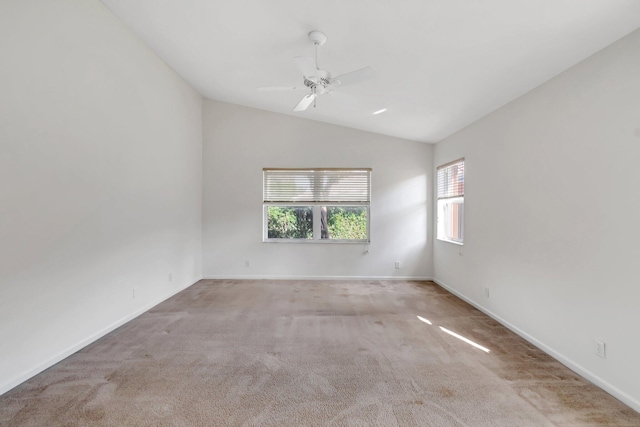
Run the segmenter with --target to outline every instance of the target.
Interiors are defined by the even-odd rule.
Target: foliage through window
[[[456,161],[437,167],[437,239],[462,244],[464,239],[464,158]]]
[[[263,173],[263,199],[264,241],[345,242],[369,242],[370,194],[371,169],[274,169],[264,168]]]
[[[292,206],[267,206],[267,214],[268,222],[267,226],[269,239],[283,238],[292,239],[312,239],[313,223],[313,206],[300,207]]]

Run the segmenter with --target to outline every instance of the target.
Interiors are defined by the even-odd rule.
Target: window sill
[[[437,238],[437,241],[449,243],[460,246],[464,246],[464,244],[463,242],[459,242],[451,240]]]
[[[369,245],[371,241],[367,240],[324,240],[302,239],[267,239],[262,241],[265,243],[288,244],[305,244],[303,245],[312,244],[360,244]]]

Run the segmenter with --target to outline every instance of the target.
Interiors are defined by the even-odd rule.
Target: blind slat
[[[264,202],[370,202],[370,169],[265,169],[263,171],[263,194]]]
[[[464,159],[438,167],[437,172],[437,198],[440,199],[464,196]]]

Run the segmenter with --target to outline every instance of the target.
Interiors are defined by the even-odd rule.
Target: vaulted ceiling
[[[104,4],[203,96],[208,98],[423,142],[437,142],[530,90],[627,34],[640,28],[640,0],[412,0],[387,1],[355,0],[166,0],[101,0]],[[319,96],[316,107],[293,113],[293,108],[308,91],[293,59],[296,55],[314,57],[314,47],[306,36],[313,30],[323,31],[329,39],[318,51],[318,66],[335,76],[368,66],[375,70],[375,77],[367,81],[338,88],[335,93]],[[260,86],[303,86],[300,90],[280,91],[257,91]],[[371,114],[385,107],[385,113]]]

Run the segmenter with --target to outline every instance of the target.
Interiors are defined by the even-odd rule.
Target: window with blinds
[[[314,168],[286,169],[264,168],[263,173],[264,241],[351,242],[369,242],[369,227],[371,180],[371,168]]]
[[[464,159],[460,159],[437,168],[437,239],[462,244],[464,239]]]

